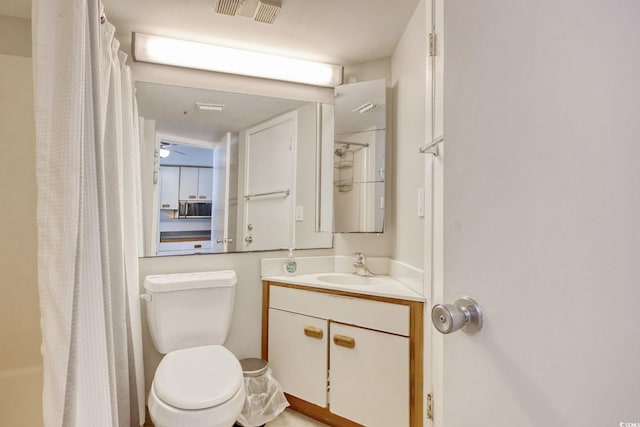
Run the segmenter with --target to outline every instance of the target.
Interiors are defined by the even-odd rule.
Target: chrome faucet
[[[367,265],[366,256],[362,253],[354,253],[356,256],[356,261],[352,264],[356,270],[354,274],[361,276],[375,276],[375,274],[370,271]]]

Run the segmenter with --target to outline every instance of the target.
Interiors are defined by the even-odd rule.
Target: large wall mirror
[[[333,180],[334,125],[331,105],[138,81],[136,85],[142,148],[142,201],[145,256],[238,252],[298,248],[328,248],[332,246]]]

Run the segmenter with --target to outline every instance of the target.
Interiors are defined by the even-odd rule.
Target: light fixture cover
[[[334,65],[257,52],[201,43],[179,40],[133,32],[133,57],[135,61],[146,62],[256,77],[327,87],[333,87],[341,84],[343,67]]]

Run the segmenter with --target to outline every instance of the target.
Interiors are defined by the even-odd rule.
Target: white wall
[[[393,258],[418,268],[423,268],[424,254],[424,236],[425,218],[418,218],[417,209],[418,190],[424,187],[424,155],[419,154],[419,148],[426,142],[425,129],[426,114],[425,103],[426,65],[426,1],[422,0],[418,5],[401,38],[391,58],[391,80],[394,102],[393,121],[394,151],[392,175],[392,193],[388,204],[394,211],[395,225],[394,229]]]
[[[36,194],[35,173],[35,135],[33,109],[32,63],[29,57],[2,54],[0,49],[0,68],[2,72],[0,80],[0,141],[2,145],[2,155],[0,159],[0,197],[3,203],[0,213],[0,269],[2,273],[0,307],[0,397],[0,426],[42,426],[41,394],[42,384],[42,362],[39,349],[41,340],[39,317],[37,278]],[[0,28],[3,28],[4,19],[0,16]]]

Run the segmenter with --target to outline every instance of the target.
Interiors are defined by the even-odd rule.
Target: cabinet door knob
[[[195,244],[194,247],[195,248],[197,249],[202,248],[202,245],[200,244]]]
[[[199,196],[199,199],[207,199],[207,196]]]
[[[318,339],[322,339],[323,337],[323,330],[320,328],[309,326],[305,326],[304,329],[304,334],[312,338]]]
[[[168,204],[164,204],[163,203],[162,208],[168,208],[171,206]]]
[[[194,195],[189,195],[188,198],[191,199],[196,199],[196,196]]]
[[[333,340],[336,345],[352,349],[355,348],[355,340],[354,338],[342,335],[336,334]]]

